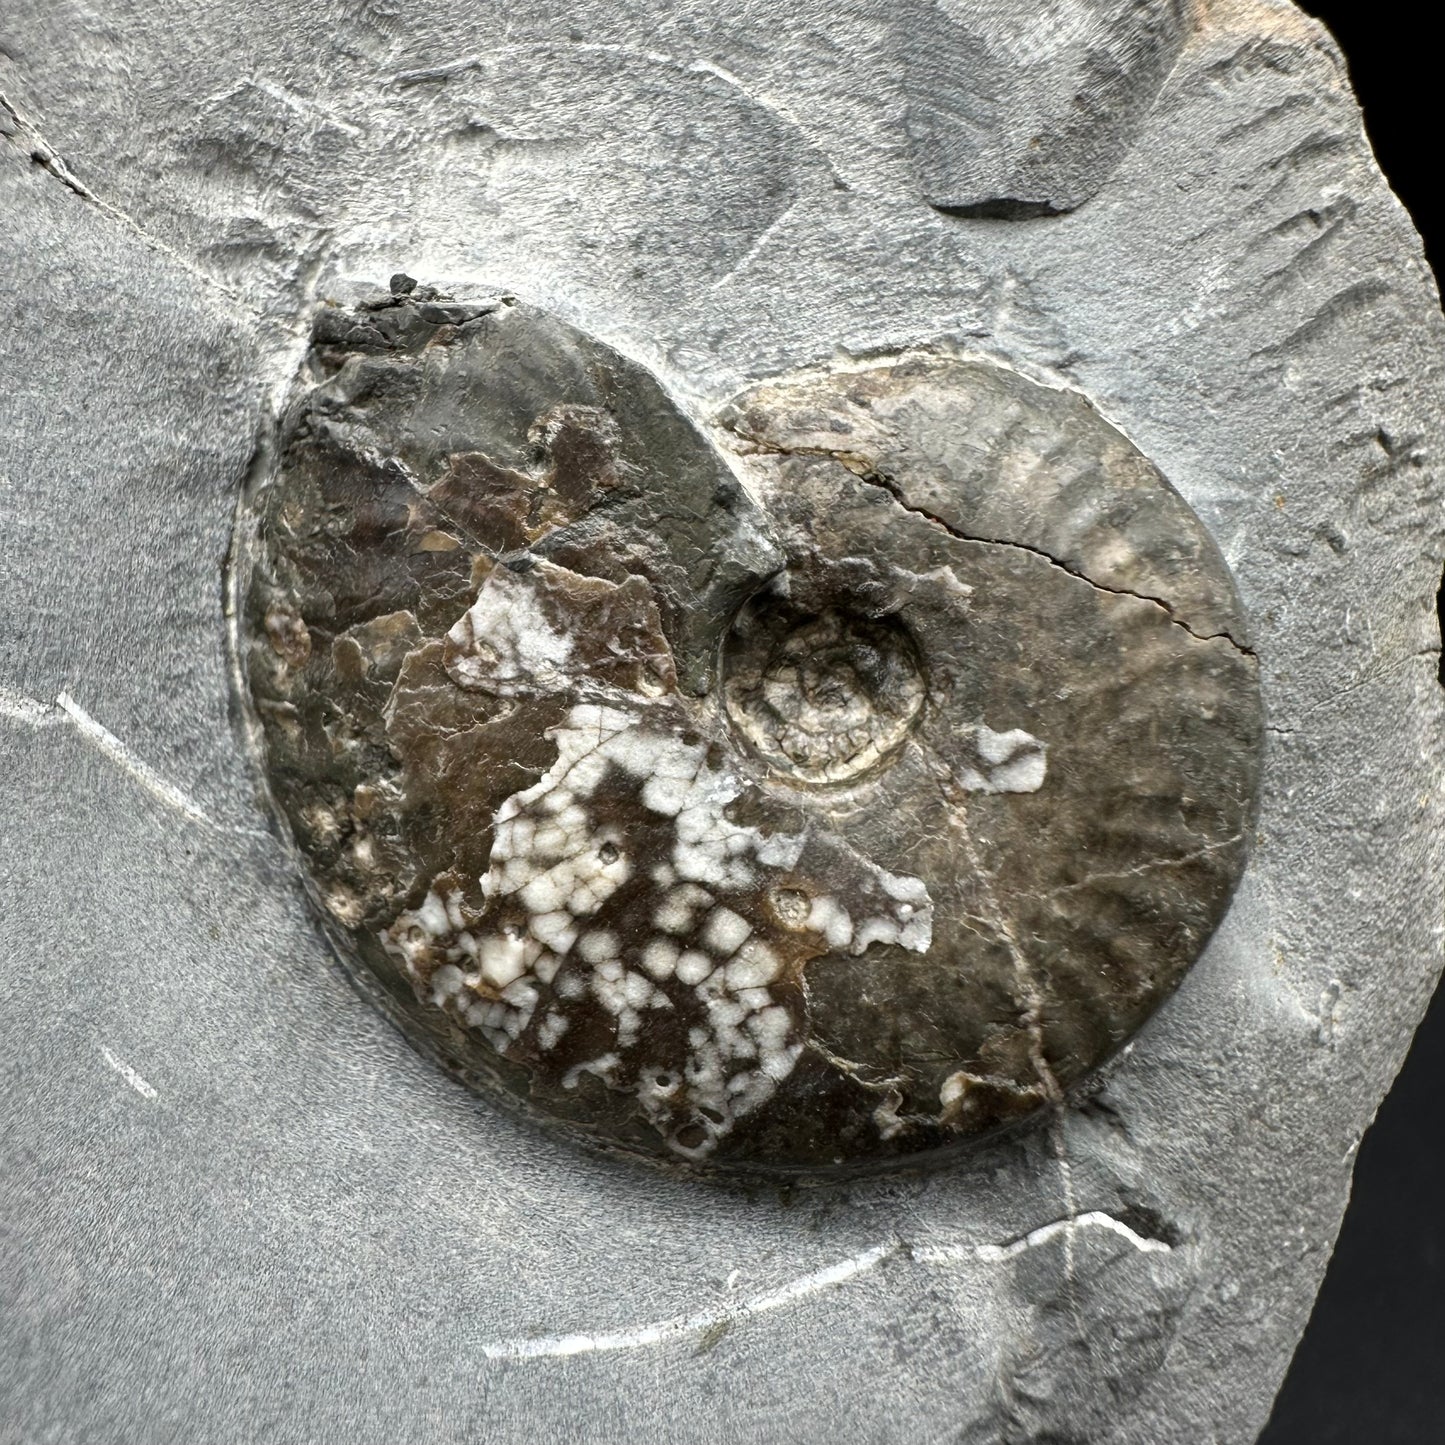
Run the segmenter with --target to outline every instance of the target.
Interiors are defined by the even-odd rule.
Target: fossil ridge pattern
[[[804,1173],[866,1167],[959,1146],[1038,1111],[1117,1049],[1171,990],[1216,926],[1244,860],[1261,728],[1255,667],[1226,569],[1199,522],[1148,461],[1081,399],[994,364],[927,353],[763,383],[727,407],[706,436],[639,366],[513,299],[458,304],[423,292],[320,317],[308,372],[283,423],[278,464],[246,500],[239,537],[245,667],[272,795],[301,853],[314,896],[348,966],[409,1035],[470,1083],[574,1132],[621,1149],[699,1167]]]

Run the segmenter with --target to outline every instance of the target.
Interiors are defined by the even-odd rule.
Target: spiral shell
[[[509,299],[464,305],[422,294],[323,315],[271,469],[246,498],[239,532],[241,647],[267,781],[342,959],[411,1038],[471,1084],[595,1142],[688,1166],[801,1174],[870,1167],[960,1145],[1039,1111],[1106,1059],[1171,991],[1217,925],[1242,867],[1257,783],[1261,719],[1256,670],[1226,567],[1197,518],[1148,461],[1076,393],[1041,385],[998,363],[927,352],[770,380],[735,400],[703,432],[643,369],[548,315]]]

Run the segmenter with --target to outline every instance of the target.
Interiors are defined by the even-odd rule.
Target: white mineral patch
[[[956,774],[958,782],[968,790],[991,793],[1029,793],[1038,791],[1044,784],[1047,769],[1046,744],[1020,728],[997,733],[983,724],[975,729],[974,745],[978,761],[978,767],[965,767]]]
[[[528,580],[504,566],[497,566],[485,577],[475,602],[448,633],[448,641],[457,652],[448,666],[460,684],[504,693],[521,686],[555,686],[560,682],[564,666],[573,653],[571,639],[551,626],[538,603],[536,589]]]
[[[811,834],[766,833],[725,816],[745,785],[726,761],[709,763],[706,746],[679,738],[672,716],[584,702],[550,733],[557,759],[534,785],[507,798],[495,813],[489,869],[479,882],[489,913],[469,927],[436,891],[384,932],[383,941],[418,978],[430,967],[430,997],[479,1031],[503,1054],[531,1026],[545,988],[556,979],[555,998],[535,1033],[540,1048],[552,1050],[568,1030],[572,1010],[600,1008],[612,1019],[615,1048],[591,1069],[618,1083],[624,1058],[643,1038],[646,1011],[684,1006],[697,1018],[681,1068],[691,1101],[708,1121],[702,1138],[680,1151],[705,1154],[737,1119],[763,1104],[791,1071],[802,1049],[789,1012],[774,995],[784,961],[750,918],[748,898],[797,884]],[[926,952],[932,937],[932,903],[921,879],[889,872],[851,854],[864,882],[845,898],[817,890],[806,907],[806,923],[828,947],[860,954],[876,942]],[[599,818],[595,796],[606,781],[614,815],[619,774],[632,788],[642,814],[672,821],[669,863],[644,875],[656,896],[645,912],[658,932],[640,940],[587,924],[636,873],[629,840],[618,823]],[[676,1090],[659,1090],[639,1074],[636,1088],[641,1105],[662,1125]],[[487,920],[521,908],[524,932],[508,932]]]

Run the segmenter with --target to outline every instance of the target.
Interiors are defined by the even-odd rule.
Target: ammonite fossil
[[[595,1142],[692,1166],[797,1173],[869,1167],[963,1144],[1042,1110],[1119,1048],[1174,987],[1217,925],[1243,864],[1257,780],[1261,717],[1255,665],[1226,567],[1200,522],[1149,461],[1082,398],[992,361],[930,350],[833,366],[760,384],[712,418],[695,422],[642,367],[514,298],[462,305],[422,292],[323,315],[271,467],[241,510],[239,615],[245,668],[271,794],[299,849],[315,900],[350,969],[411,1037],[468,1082]]]

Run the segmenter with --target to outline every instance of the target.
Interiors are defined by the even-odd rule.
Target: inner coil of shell
[[[322,919],[348,969],[414,1042],[471,1085],[579,1138],[687,1168],[820,1176],[945,1155],[1041,1111],[1118,1049],[1170,992],[1216,928],[1242,867],[1257,784],[1261,721],[1256,670],[1226,567],[1196,516],[1149,462],[1077,393],[1043,386],[994,361],[921,354],[767,381],[727,405],[703,429],[639,366],[547,314],[508,299],[466,304],[417,295],[320,315],[307,370],[282,423],[275,465],[246,496],[237,527],[239,632],[251,717],[268,784]]]
[[[725,707],[740,739],[777,773],[813,785],[849,781],[888,761],[904,743],[925,700],[926,686],[917,650],[905,626],[894,616],[869,617],[832,606],[819,615],[800,614],[769,590],[746,602],[725,638],[722,666]]]

